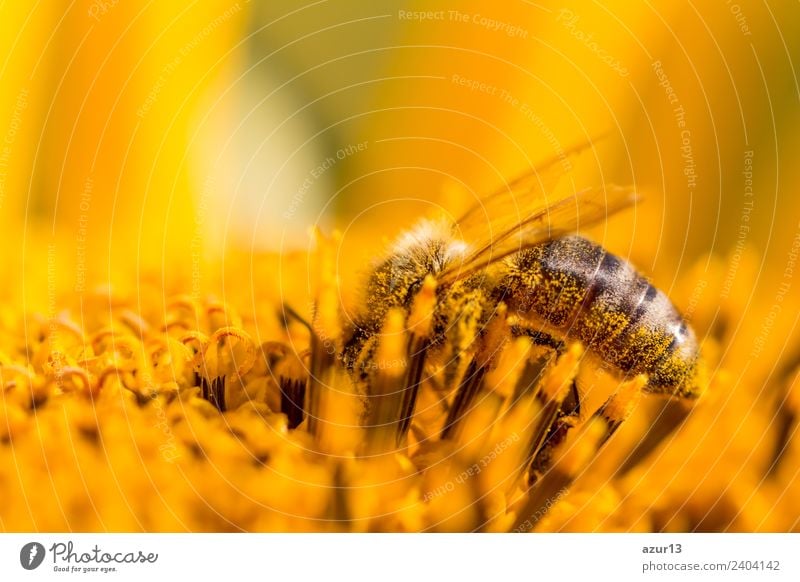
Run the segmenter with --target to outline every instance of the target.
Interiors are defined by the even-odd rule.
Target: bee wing
[[[581,153],[592,145],[592,140],[577,144],[539,163],[535,167],[491,194],[484,196],[464,213],[456,222],[460,234],[468,240],[477,233],[471,231],[482,231],[492,220],[501,217],[507,217],[512,224],[519,224],[523,218],[522,211],[527,205],[529,214],[533,205],[546,203],[546,193],[553,192],[555,187],[565,174],[572,170],[572,162]]]
[[[554,238],[562,237],[576,232],[579,227],[584,227],[604,221],[611,215],[632,205],[638,200],[635,192],[630,188],[607,186],[599,189],[589,188],[559,198],[550,202],[540,200],[531,206],[522,214],[515,204],[515,214],[498,214],[497,218],[482,226],[483,235],[473,237],[466,233],[460,222],[454,226],[456,233],[473,243],[475,248],[460,261],[454,261],[437,277],[441,283],[448,284],[468,276],[512,254]],[[472,229],[472,217],[467,213],[468,227]]]

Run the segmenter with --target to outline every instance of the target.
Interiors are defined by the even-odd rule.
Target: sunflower
[[[357,3],[305,5],[279,1],[266,6],[210,0],[185,7],[108,2],[56,3],[49,8],[1,7],[0,192],[6,273],[0,316],[0,519],[4,531],[675,531],[797,531],[800,526],[800,453],[796,437],[800,400],[798,202],[788,195],[800,176],[784,163],[798,138],[790,131],[798,117],[796,9],[787,7],[591,5],[396,3],[380,10]],[[632,183],[644,202],[585,233],[635,264],[668,294],[700,338],[706,375],[703,396],[691,402],[642,394],[648,377],[604,374],[579,342],[547,347],[513,333],[515,319],[501,307],[484,319],[466,295],[458,331],[434,342],[438,280],[427,277],[404,306],[381,310],[368,348],[348,351],[353,318],[371,308],[363,281],[390,239],[412,226],[419,215],[454,216],[511,177],[552,156],[566,163],[562,185]],[[602,396],[573,416],[573,388],[589,378]],[[584,160],[573,165],[568,145],[603,134]],[[303,232],[314,223],[320,227],[309,243]]]

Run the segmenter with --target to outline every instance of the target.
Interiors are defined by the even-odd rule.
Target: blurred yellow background
[[[373,6],[360,2],[231,2],[208,0],[185,6],[97,0],[2,6],[0,128],[4,136],[0,198],[8,261],[15,265],[44,241],[52,241],[61,256],[59,272],[79,286],[115,279],[119,267],[187,270],[193,250],[202,248],[203,260],[219,258],[228,247],[258,250],[305,246],[307,226],[318,223],[347,230],[355,252],[373,253],[360,242],[380,222],[382,236],[399,231],[417,216],[455,199],[462,205],[564,148],[609,132],[596,148],[593,173],[605,182],[633,183],[646,199],[633,213],[597,235],[669,287],[678,271],[702,253],[728,254],[740,240],[764,253],[767,279],[777,271],[798,228],[797,166],[790,163],[798,137],[798,8],[789,3],[572,3],[386,2]],[[745,198],[746,151],[752,151],[752,198]],[[744,236],[740,228],[746,201],[752,203]]]

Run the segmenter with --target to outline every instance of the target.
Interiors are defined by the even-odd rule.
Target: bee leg
[[[545,416],[539,430],[538,437],[533,439],[529,455],[528,485],[533,486],[550,467],[552,463],[552,454],[555,448],[563,442],[567,435],[569,430],[575,426],[580,416],[580,397],[576,381],[573,380],[568,394],[554,415]]]
[[[592,419],[602,419],[606,425],[602,436],[595,443],[595,452],[599,451],[618,429],[629,415],[641,395],[641,389],[646,382],[646,376],[640,376],[623,384],[618,391],[611,395],[602,406],[597,409],[592,415]],[[576,382],[573,381],[571,391],[563,403],[558,417],[554,423],[549,435],[542,448],[533,460],[529,477],[529,484],[534,485],[537,478],[549,469],[552,463],[552,453],[555,447],[561,444],[567,435],[568,430],[576,425],[580,417],[580,400]]]
[[[468,368],[457,391],[452,405],[449,410],[445,424],[441,434],[441,439],[452,439],[456,438],[460,423],[459,421],[466,415],[475,397],[479,392],[482,386],[486,370],[483,366],[481,366],[473,359]]]
[[[639,375],[634,378],[623,382],[619,387],[592,415],[588,422],[577,429],[575,444],[582,441],[583,446],[590,446],[591,455],[581,459],[577,464],[574,456],[570,462],[553,462],[554,451],[558,447],[570,447],[564,441],[570,428],[569,424],[577,420],[577,408],[568,408],[578,403],[576,384],[572,383],[572,394],[565,399],[561,412],[567,413],[558,418],[551,430],[550,439],[536,456],[529,477],[531,488],[529,498],[520,512],[515,531],[529,531],[535,528],[539,520],[548,513],[551,506],[567,493],[572,484],[578,476],[599,453],[608,441],[631,413],[639,399],[647,380],[646,375]],[[595,431],[595,427],[604,427],[601,432]]]
[[[402,407],[397,434],[398,447],[405,441],[413,418],[417,397],[422,380],[426,362],[428,345],[426,341],[412,340],[410,352],[410,363],[408,371],[406,387],[402,399]]]
[[[569,433],[577,424],[579,403],[577,387],[573,380],[569,394],[553,415],[549,417],[552,421],[547,428],[547,407],[541,412],[546,415],[539,427],[539,434],[545,435],[540,441],[538,448],[532,450],[527,479],[529,497],[520,511],[518,520],[513,531],[518,532],[531,531],[549,511],[552,505],[558,502],[568,491],[576,475],[571,471],[566,471],[564,467],[554,466],[554,452],[563,445]]]
[[[580,395],[577,378],[572,381],[569,393],[562,404],[560,412],[566,416],[580,416],[581,410]]]
[[[513,337],[528,337],[534,345],[546,347],[554,350],[559,357],[566,351],[566,342],[557,339],[551,335],[539,330],[535,330],[520,326],[512,326],[511,330]]]

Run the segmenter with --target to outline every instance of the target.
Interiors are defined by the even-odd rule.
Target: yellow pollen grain
[[[591,308],[586,316],[582,317],[582,337],[594,343],[599,347],[610,345],[629,325],[629,318],[623,313],[616,311],[607,311],[601,304],[595,303]]]

